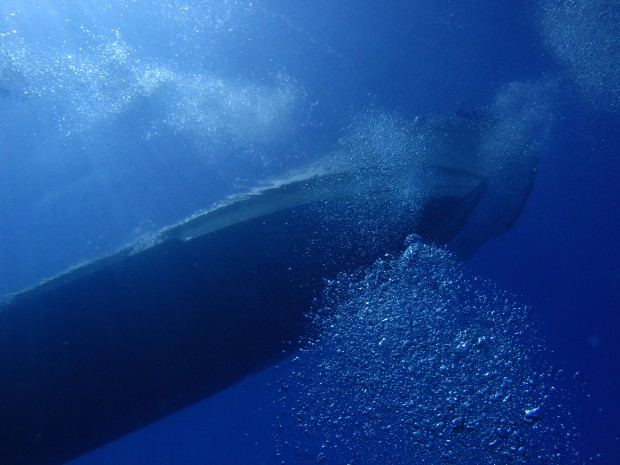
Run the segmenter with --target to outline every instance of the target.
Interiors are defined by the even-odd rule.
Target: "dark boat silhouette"
[[[487,135],[493,129],[494,121],[458,115],[411,124],[409,131],[421,152],[372,163],[355,161],[355,154],[339,151],[304,170],[228,199],[211,209],[160,231],[147,245],[130,246],[111,255],[84,264],[8,297],[0,309],[0,461],[4,464],[60,464],[188,406],[287,356],[297,347],[306,329],[304,316],[321,293],[325,279],[371,264],[381,255],[401,251],[409,234],[450,248],[466,258],[490,237],[509,228],[518,216],[531,189],[537,161],[527,146],[513,146],[499,158],[512,157],[512,165],[521,168],[503,174],[509,182],[492,182]],[[510,187],[498,194],[498,184]]]

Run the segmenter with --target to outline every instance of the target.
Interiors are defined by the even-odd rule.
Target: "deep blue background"
[[[572,402],[585,456],[603,455],[594,462],[613,464],[620,460],[620,343],[617,335],[620,328],[620,184],[618,176],[620,157],[617,47],[588,54],[565,55],[577,43],[605,44],[617,29],[604,25],[604,18],[619,14],[616,2],[576,2],[574,15],[562,15],[538,2],[334,1],[176,2],[157,5],[147,2],[51,2],[35,7],[8,1],[0,5],[0,66],[0,293],[8,292],[33,283],[80,260],[99,256],[145,233],[182,218],[220,198],[313,157],[331,148],[353,115],[370,107],[396,111],[406,117],[488,108],[498,90],[511,81],[550,79],[557,81],[556,120],[542,154],[538,178],[527,208],[511,232],[489,242],[467,265],[473,274],[485,275],[536,307],[553,364],[585,373],[585,381]],[[84,465],[103,463],[259,463],[265,457],[275,464],[271,441],[277,409],[271,402],[276,394],[269,385],[279,374],[270,369],[192,408],[76,462]],[[132,85],[132,72],[147,63],[184,75],[213,75],[232,83],[247,83],[272,89],[284,80],[297,92],[295,107],[271,141],[261,133],[231,145],[227,135],[201,139],[176,127],[160,123],[153,138],[144,137],[156,122],[166,118],[166,86],[145,98],[136,97],[116,112],[110,111],[114,97]],[[75,53],[100,57],[101,47],[114,41],[118,34],[131,50],[129,59],[93,68],[93,74],[109,72],[109,88],[96,88],[105,98],[94,98],[89,82],[97,78],[84,72],[65,72],[70,62],[53,65],[59,54]],[[93,96],[92,110],[80,113],[58,86],[63,84],[86,101]],[[587,23],[596,9],[604,13],[599,27],[577,27],[580,21]],[[252,127],[252,118],[231,124],[233,136]],[[57,93],[31,91],[47,78]],[[603,60],[608,60],[607,74],[587,74]],[[558,24],[570,40],[549,33]],[[85,79],[81,87],[70,80]],[[111,115],[98,120],[97,112]]]

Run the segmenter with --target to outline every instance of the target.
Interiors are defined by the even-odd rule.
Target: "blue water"
[[[419,115],[448,115],[457,111],[488,112],[499,107],[513,114],[543,113],[549,132],[538,146],[540,163],[533,191],[520,218],[509,232],[492,240],[463,265],[467,281],[479,275],[498,287],[477,290],[492,299],[507,291],[519,305],[533,306],[534,322],[514,323],[517,330],[535,327],[544,347],[540,364],[565,370],[544,385],[560,391],[554,405],[565,415],[564,426],[577,437],[559,460],[549,450],[566,441],[541,427],[550,438],[529,441],[528,463],[575,463],[620,464],[620,213],[620,52],[620,4],[612,0],[504,2],[449,1],[171,1],[159,3],[144,0],[23,2],[8,0],[0,4],[0,295],[23,288],[77,263],[105,255],[238,191],[312,160],[332,149],[360,114],[370,111],[412,119]],[[152,464],[375,463],[386,457],[393,463],[520,463],[522,455],[499,456],[493,448],[481,449],[480,456],[464,454],[467,447],[432,436],[421,441],[379,429],[381,422],[369,423],[378,430],[359,441],[336,439],[340,446],[324,448],[325,434],[306,434],[307,428],[287,419],[300,413],[299,404],[334,396],[315,384],[302,385],[314,398],[293,387],[285,395],[281,385],[301,369],[289,359],[217,395],[75,461],[74,465]],[[320,350],[304,352],[304,375],[333,376]],[[537,89],[535,106],[500,100],[514,89]],[[345,394],[333,406],[312,412],[329,418],[350,408]],[[403,426],[402,405],[383,399],[399,416],[392,423]],[[450,260],[432,255],[426,272]],[[397,299],[408,288],[395,286],[390,295]],[[354,298],[371,300],[377,297],[371,290]],[[509,328],[509,322],[498,315],[497,328]],[[526,350],[512,345],[518,363]],[[390,283],[405,279],[394,271]],[[400,378],[383,374],[394,385]],[[413,273],[418,268],[400,263]]]

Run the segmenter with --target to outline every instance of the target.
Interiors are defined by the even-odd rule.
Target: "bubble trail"
[[[400,257],[378,260],[371,269],[343,275],[328,283],[322,305],[308,320],[314,334],[293,361],[293,374],[282,382],[288,389],[280,391],[283,415],[279,427],[280,455],[286,463],[394,463],[454,464],[539,463],[569,463],[566,459],[577,457],[572,441],[574,431],[556,385],[562,375],[543,362],[544,347],[538,340],[530,308],[516,303],[509,293],[500,291],[491,282],[467,276],[462,266],[445,250],[410,238],[410,245]],[[294,431],[303,432],[298,439]]]

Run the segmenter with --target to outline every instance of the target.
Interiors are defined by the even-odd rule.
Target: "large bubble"
[[[408,463],[431,464],[563,463],[576,452],[572,448],[573,429],[556,388],[559,373],[541,362],[542,346],[536,335],[530,308],[516,302],[512,296],[486,281],[467,277],[461,265],[444,249],[424,244],[413,236],[401,257],[379,260],[371,269],[343,275],[328,283],[323,301],[310,318],[309,325],[314,334],[293,361],[294,373],[281,381],[283,415],[279,427],[282,463]],[[301,431],[297,437],[291,430]]]

